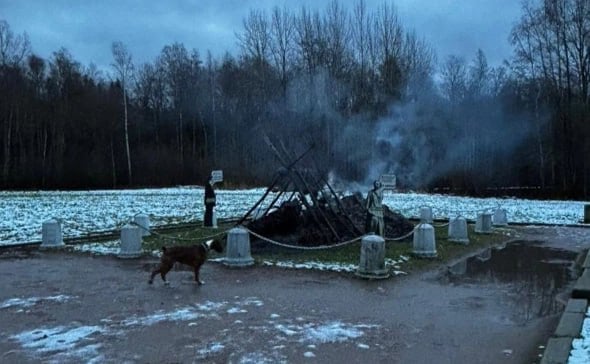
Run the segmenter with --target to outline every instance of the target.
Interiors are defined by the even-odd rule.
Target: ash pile
[[[288,164],[285,157],[280,158],[283,166],[276,174],[260,200],[240,220],[248,229],[264,237],[275,241],[292,245],[305,246],[333,245],[354,239],[365,234],[365,221],[367,213],[365,197],[359,192],[345,196],[334,188],[328,181],[327,174],[321,172],[318,168],[294,166],[306,156],[307,152]],[[410,232],[415,227],[405,217],[384,205],[385,238],[397,238]]]

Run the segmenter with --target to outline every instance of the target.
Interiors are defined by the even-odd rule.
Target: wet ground
[[[569,288],[576,273],[572,266],[577,254],[590,247],[590,230],[571,228],[524,228],[519,230],[518,242],[496,249],[487,250],[430,271],[381,281],[363,281],[349,274],[288,270],[270,267],[231,269],[220,264],[206,263],[201,276],[207,283],[200,287],[192,285],[190,272],[177,270],[169,274],[171,285],[167,287],[156,281],[153,286],[147,285],[148,272],[156,261],[152,259],[131,260],[56,252],[6,252],[0,255],[0,275],[3,284],[0,293],[0,362],[21,363],[53,362],[60,363],[98,362],[115,363],[188,363],[199,362],[222,363],[306,362],[341,363],[530,363],[535,361],[558,322],[562,308],[559,300]]]

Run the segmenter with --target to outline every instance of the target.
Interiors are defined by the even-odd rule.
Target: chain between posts
[[[241,227],[254,236],[262,240],[275,245],[283,247],[292,249],[309,250],[319,250],[335,248],[341,247],[358,241],[362,239],[365,235],[360,236],[346,241],[331,245],[324,245],[320,246],[308,247],[293,245],[279,242],[275,240],[268,238],[253,231],[243,226]],[[385,241],[396,241],[403,240],[412,235],[416,230],[420,224],[418,224],[408,233],[402,236],[394,238],[384,238]]]

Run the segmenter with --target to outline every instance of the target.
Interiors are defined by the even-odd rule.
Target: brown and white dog
[[[219,253],[223,252],[223,247],[220,241],[216,239],[214,240],[209,240],[200,244],[189,246],[162,247],[162,254],[159,267],[151,273],[151,277],[147,283],[152,284],[155,276],[159,273],[165,285],[170,283],[166,280],[166,275],[172,268],[175,262],[177,262],[191,266],[194,271],[194,275],[195,283],[200,285],[204,283],[199,278],[199,272],[202,265],[207,259],[208,252],[212,249]]]

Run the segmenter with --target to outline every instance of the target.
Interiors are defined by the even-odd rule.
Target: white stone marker
[[[140,257],[142,252],[141,249],[142,242],[141,233],[141,229],[135,225],[127,224],[122,227],[121,232],[121,242],[119,251],[118,256],[120,258],[135,258]]]
[[[233,267],[243,267],[252,265],[254,262],[250,252],[250,245],[249,232],[245,229],[238,227],[229,230],[227,239],[226,250],[226,256],[224,260],[225,265]]]
[[[499,209],[496,209],[492,218],[493,225],[496,226],[504,226],[508,225],[507,218],[507,213],[505,209],[497,208]]]
[[[51,219],[42,223],[42,243],[40,248],[46,249],[59,248],[63,248],[65,245],[63,241],[63,237],[62,230],[60,222],[54,219]]]
[[[467,222],[464,217],[458,216],[460,217],[451,218],[449,222],[448,233],[448,241],[464,244],[469,244],[469,239],[468,235]]]
[[[363,237],[361,242],[360,259],[358,268],[356,274],[356,276],[369,279],[381,279],[388,278],[390,275],[385,266],[385,241],[380,235],[371,234]]]
[[[144,214],[139,214],[134,217],[134,223],[138,225],[142,237],[151,235],[150,230],[150,223],[149,216],[148,216]]]
[[[434,230],[433,226],[429,224],[424,224],[422,222],[414,232],[413,241],[413,254],[419,257],[432,258],[437,256],[436,245]]]
[[[421,208],[420,209],[420,222],[424,224],[431,224],[433,223],[433,219],[432,208],[430,207],[423,207]]]
[[[492,232],[492,214],[487,212],[483,212],[485,213],[478,213],[475,228],[475,232],[477,233],[484,234],[488,234]]]

